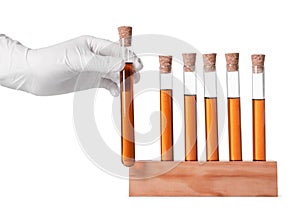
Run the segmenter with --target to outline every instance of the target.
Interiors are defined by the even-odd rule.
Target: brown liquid
[[[135,159],[135,153],[134,120],[134,102],[133,98],[134,98],[133,94],[134,76],[133,78],[134,71],[132,63],[126,63],[123,71],[120,72],[120,86],[121,108],[121,145],[122,163],[128,167],[134,165]]]
[[[228,98],[228,126],[229,132],[228,130],[229,136],[229,151],[230,161],[241,161],[242,159],[242,153],[241,132],[241,127],[240,106],[240,98]]]
[[[205,122],[206,142],[206,157],[207,161],[218,161],[219,159],[218,144],[218,128],[217,107],[217,98],[207,98],[206,96],[205,101]]]
[[[265,100],[263,99],[258,100],[253,98],[252,102],[253,116],[253,160],[256,161],[265,161],[266,159],[265,140]]]
[[[197,118],[196,95],[186,95],[184,96],[185,122],[185,160],[188,161],[197,161]]]
[[[161,160],[164,161],[172,161],[173,159],[173,115],[172,117],[173,111],[172,94],[172,90],[168,89],[164,90],[160,90],[160,107],[161,115],[160,119],[161,135]]]

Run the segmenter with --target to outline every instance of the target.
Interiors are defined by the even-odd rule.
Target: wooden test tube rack
[[[174,159],[172,154],[168,159],[162,158],[163,161],[137,161],[129,170],[129,195],[132,196],[274,196],[278,196],[277,177],[277,162],[273,161],[230,161],[226,162],[220,161],[209,161],[205,162],[191,161],[165,161]],[[264,109],[262,119],[260,115],[259,121],[264,124],[259,126],[261,130],[258,136],[256,133],[256,138],[259,137],[258,141],[254,142],[254,148],[260,148],[258,150],[254,149],[254,160],[265,160]],[[216,54],[206,54],[204,57],[204,70],[207,72],[215,72],[215,66]],[[252,55],[252,61],[254,69],[254,73],[263,72],[264,55]],[[171,72],[172,57],[160,56],[160,62],[161,72]],[[230,71],[237,71],[238,65],[238,54],[227,54],[227,63],[230,63],[231,67]],[[195,64],[195,53],[188,55],[184,55],[185,61],[185,68],[189,68],[188,73]],[[210,138],[209,142],[212,146],[206,147],[213,150],[209,154],[216,152],[217,140],[217,136]],[[234,158],[229,160],[242,160],[241,151]],[[241,150],[240,145],[235,143],[237,146],[234,151]],[[218,152],[215,157],[207,160],[218,160]],[[217,120],[213,119],[214,123],[217,124]],[[213,134],[218,134],[216,129]],[[256,142],[261,143],[258,147]],[[217,126],[213,127],[210,128],[217,128]],[[166,153],[163,150],[162,154]]]
[[[227,162],[217,161],[204,162],[192,161],[181,162],[171,161],[138,161],[129,170],[129,196],[269,196],[274,197],[278,196],[277,179],[277,162],[273,161],[256,161],[252,162],[240,161],[231,161]]]

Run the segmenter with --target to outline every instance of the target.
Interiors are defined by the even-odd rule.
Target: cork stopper
[[[264,71],[264,67],[265,55],[263,54],[253,54],[252,56],[251,54],[252,64],[252,69],[253,73],[262,73]]]
[[[203,54],[204,66],[204,71],[207,72],[212,72],[216,70],[216,65],[215,67],[216,61],[216,55],[218,54],[214,53],[210,53],[212,54]]]
[[[163,73],[169,73],[171,72],[172,60],[172,56],[159,56],[160,70]]]
[[[130,26],[122,26],[118,27],[119,36],[120,40],[120,45],[124,45],[126,47],[127,47],[131,46],[132,36],[132,27]],[[122,40],[124,40],[124,43],[122,44]]]
[[[225,55],[227,66],[227,71],[238,71],[239,55],[239,53],[229,53],[225,54]]]
[[[191,72],[195,71],[196,54],[197,53],[183,53],[182,56],[183,56],[184,68],[183,68],[185,72]]]

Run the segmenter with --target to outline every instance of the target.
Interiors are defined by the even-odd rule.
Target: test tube
[[[241,122],[240,103],[239,70],[239,65],[238,67],[239,59],[239,53],[229,53],[225,55],[227,66],[227,91],[228,113],[228,123],[229,145],[229,161],[242,161],[242,157]]]
[[[253,126],[253,161],[266,161],[265,135],[265,108],[264,73],[264,65],[265,55],[261,54],[256,54],[251,56],[252,62],[252,104]]]
[[[216,53],[210,54],[203,54],[204,66],[204,86],[205,94],[204,92],[205,100],[205,123],[206,143],[206,157],[207,161],[219,161],[218,140],[218,127],[217,104],[217,96],[216,73]]]
[[[129,167],[135,164],[135,148],[134,115],[134,93],[133,89],[134,85],[134,75],[133,77],[134,72],[133,61],[132,62],[133,57],[132,52],[129,48],[131,47],[132,35],[132,27],[128,26],[122,26],[118,28],[120,40],[120,44],[122,48],[122,56],[125,62],[124,69],[120,73],[120,89],[121,111],[121,153],[122,161],[123,165]]]
[[[196,53],[184,53],[183,56],[184,68],[183,66],[184,74],[184,108],[185,142],[185,161],[197,161],[197,108],[196,104],[197,102],[196,91],[197,93],[196,80],[195,69]]]
[[[160,121],[161,143],[161,161],[172,161],[173,159],[173,111],[172,94],[173,84],[172,67],[171,69],[172,63],[172,56],[159,56],[160,70]]]

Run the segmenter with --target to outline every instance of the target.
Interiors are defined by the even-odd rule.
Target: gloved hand
[[[50,47],[38,49],[30,49],[4,35],[0,35],[0,84],[13,89],[22,90],[37,95],[55,95],[93,88],[106,88],[114,96],[119,95],[119,72],[124,68],[124,62],[121,57],[121,47],[117,44],[110,41],[89,36],[82,36]],[[139,58],[135,56],[133,62],[136,71],[139,71],[143,66]],[[137,72],[135,76],[136,81],[140,78]]]

